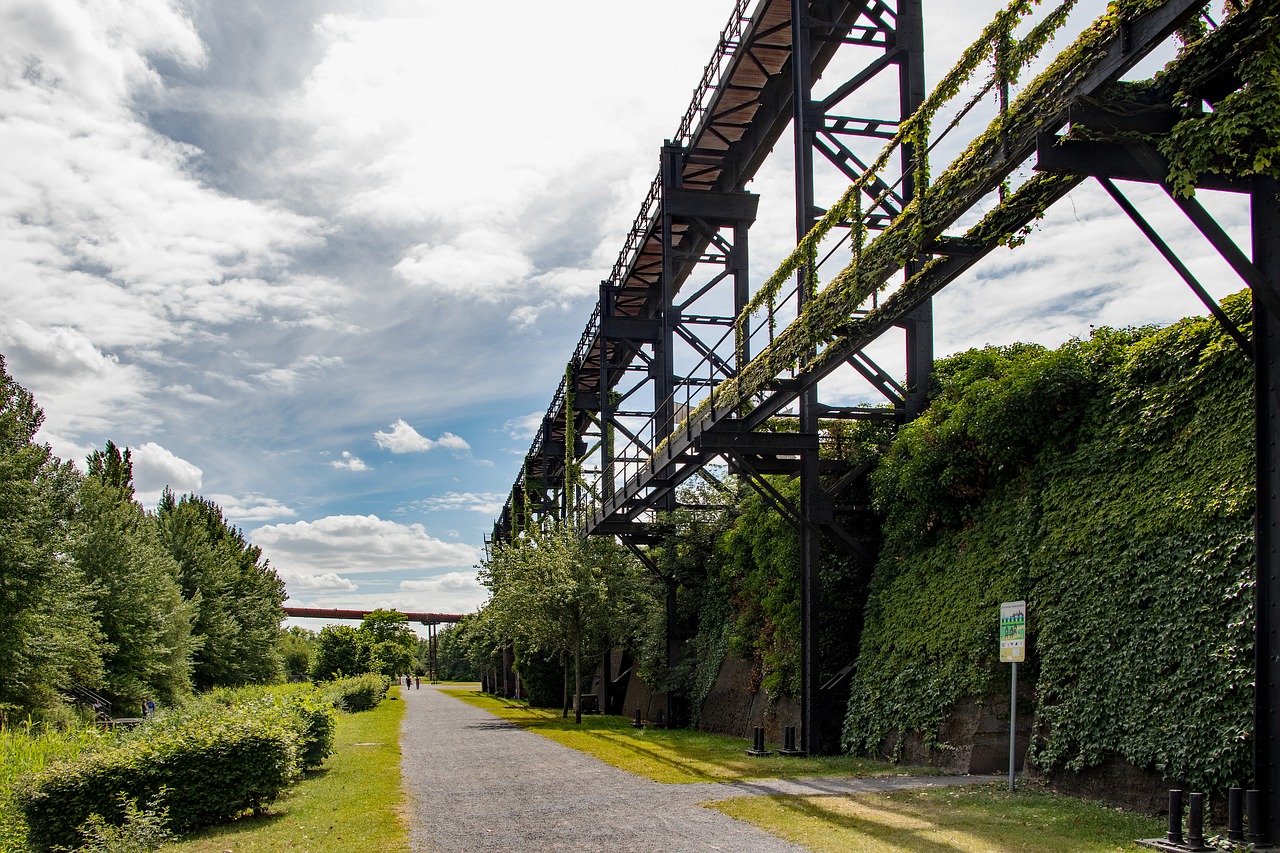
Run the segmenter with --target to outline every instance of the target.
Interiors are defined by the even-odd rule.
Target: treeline
[[[727,478],[721,486],[706,484],[683,490],[680,509],[661,518],[652,528],[664,544],[647,548],[643,561],[607,537],[580,538],[573,525],[528,523],[510,542],[496,543],[481,567],[481,580],[492,592],[487,605],[441,636],[441,653],[473,676],[499,670],[504,650],[510,651],[526,697],[535,704],[558,706],[587,687],[604,650],[624,648],[641,680],[654,691],[673,694],[678,723],[696,724],[727,653],[753,662],[752,692],[762,689],[772,696],[792,695],[798,690],[800,670],[798,544],[793,528],[763,499],[734,478]],[[844,585],[854,571],[849,561],[833,556],[823,566],[825,582]],[[831,659],[839,658],[841,644],[848,646],[849,617],[830,620]],[[795,499],[795,485],[779,477],[774,486]],[[672,650],[667,643],[669,605],[677,642]]]
[[[284,585],[255,546],[225,520],[218,505],[195,495],[176,496],[166,491],[153,514],[135,500],[130,453],[110,443],[88,457],[85,474],[34,439],[44,417],[32,394],[8,375],[0,358],[0,719],[55,713],[67,692],[85,688],[109,699],[118,713],[135,714],[145,698],[170,703],[197,689],[276,682],[284,677],[280,639]]]

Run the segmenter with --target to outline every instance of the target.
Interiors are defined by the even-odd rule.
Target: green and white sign
[[[1000,628],[1000,662],[1016,663],[1025,661],[1026,643],[1026,601],[1021,601],[1001,603]]]

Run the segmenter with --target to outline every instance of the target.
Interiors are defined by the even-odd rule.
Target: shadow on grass
[[[286,815],[284,811],[273,810],[262,814],[247,813],[226,823],[195,830],[181,836],[181,840],[190,841],[214,839],[226,836],[266,829],[285,819]],[[281,801],[276,802],[277,807]]]
[[[738,799],[711,806],[804,844],[822,839],[819,849],[900,851],[914,853],[950,853],[983,849],[1020,853],[1051,850],[1063,853],[1091,853],[1095,851],[1136,850],[1131,839],[1158,835],[1159,821],[1094,803],[1037,791],[1010,793],[991,786],[961,789],[900,791],[890,794],[862,794],[850,796],[774,796],[757,799]]]
[[[470,690],[446,690],[442,692],[494,714],[520,728],[546,736],[568,746],[586,751],[616,766],[660,781],[683,783],[739,781],[755,779],[799,778],[824,775],[867,776],[906,773],[912,769],[847,756],[829,757],[747,757],[748,740],[693,730],[648,728],[637,730],[628,716],[586,715],[581,725],[561,715],[561,710],[531,708],[525,702],[489,696]]]
[[[926,833],[937,828],[932,825],[926,828],[905,826],[900,823],[896,825],[886,820],[878,821],[860,814],[850,814],[846,811],[830,808],[828,803],[847,802],[847,797],[776,797],[772,799],[793,816],[801,819],[819,822],[829,828],[839,829],[885,844],[892,844],[912,853],[954,853],[968,849],[959,842],[955,844],[940,842],[928,837]],[[914,822],[919,819],[899,809],[896,813],[901,819]]]

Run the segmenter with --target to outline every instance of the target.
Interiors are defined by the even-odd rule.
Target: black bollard
[[[787,726],[784,730],[784,749],[788,751],[795,751],[795,726]]]
[[[1250,843],[1261,844],[1264,840],[1262,823],[1261,799],[1259,790],[1250,789],[1245,792],[1246,831],[1245,840]]]
[[[1227,837],[1228,841],[1243,841],[1245,837],[1243,829],[1243,790],[1236,786],[1228,790],[1228,816]]]
[[[635,716],[633,724],[632,723],[633,727],[639,728],[643,727],[642,712],[640,708],[637,708],[635,712]]]
[[[1169,796],[1168,830],[1166,834],[1166,840],[1172,844],[1182,844],[1184,840],[1182,830],[1183,791],[1178,789],[1170,789]]]
[[[747,750],[747,755],[758,756],[770,755],[769,751],[765,748],[764,731],[761,726],[755,726],[753,730],[753,745],[751,749]]]
[[[1203,808],[1204,794],[1194,792],[1189,794],[1189,810],[1186,842],[1189,847],[1196,848],[1203,847],[1205,842],[1203,827]]]

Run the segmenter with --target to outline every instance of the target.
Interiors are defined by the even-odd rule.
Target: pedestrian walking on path
[[[904,778],[771,780],[735,783],[667,784],[651,781],[517,727],[428,686],[429,690],[403,695],[408,703],[401,736],[403,777],[411,799],[410,834],[413,850],[434,853],[457,851],[589,851],[656,853],[726,850],[754,853],[798,853],[802,848],[698,803],[759,794],[826,794],[920,786],[924,780]],[[984,779],[968,778],[954,781],[973,783]]]

